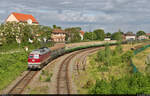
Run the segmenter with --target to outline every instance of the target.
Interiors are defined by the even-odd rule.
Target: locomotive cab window
[[[33,58],[33,55],[30,55],[29,58]]]
[[[39,59],[39,55],[37,54],[35,55],[34,56],[35,59]]]

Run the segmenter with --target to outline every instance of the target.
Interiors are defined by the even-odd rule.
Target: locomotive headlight
[[[32,59],[33,62],[36,60]]]

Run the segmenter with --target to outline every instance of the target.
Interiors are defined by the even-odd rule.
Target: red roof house
[[[17,22],[25,22],[30,23],[33,24],[31,23],[38,24],[39,24],[35,18],[30,14],[26,14],[13,12],[14,13],[11,13],[5,21],[8,22],[16,21]]]
[[[84,31],[80,30],[81,35],[84,35]]]
[[[82,41],[84,37],[83,38],[84,34],[84,31],[80,30],[80,34],[81,38]]]
[[[146,33],[146,36],[150,36],[150,33]]]

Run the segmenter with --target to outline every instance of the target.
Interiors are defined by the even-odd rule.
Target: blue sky
[[[143,30],[148,33],[150,32],[150,0],[0,0],[0,22],[4,22],[4,21],[8,16],[11,12],[17,12],[22,13],[31,14],[39,21],[41,25],[46,25],[51,26],[54,24],[61,26],[63,28],[75,26],[79,26],[80,27],[85,31],[101,28],[105,30],[105,32],[114,32],[118,30],[119,28],[123,31],[125,32],[129,31],[136,32],[139,30]]]

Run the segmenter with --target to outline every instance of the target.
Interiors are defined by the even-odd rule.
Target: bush
[[[109,70],[108,66],[99,66],[98,68],[100,72],[107,72]]]
[[[94,85],[90,88],[88,92],[91,94],[150,94],[150,78],[149,76],[138,73],[136,73],[132,75],[131,76],[127,75],[122,78],[121,78],[117,80],[112,79],[110,82],[102,80],[97,80],[95,85]]]
[[[121,56],[123,62],[129,62],[129,61],[134,55],[133,51],[129,50],[131,51],[128,51]]]

